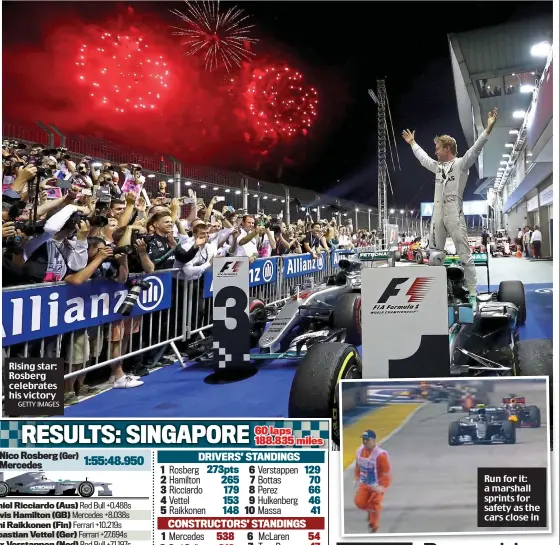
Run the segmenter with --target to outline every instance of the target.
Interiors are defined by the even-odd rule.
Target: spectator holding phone
[[[306,252],[312,255],[313,259],[317,259],[320,254],[329,251],[319,223],[315,222],[311,226],[311,230],[307,232],[307,233],[303,242],[303,247]]]
[[[238,239],[238,246],[237,255],[242,256],[249,257],[250,263],[253,263],[259,256],[257,244],[258,237],[265,232],[264,227],[255,227],[255,220],[253,216],[247,214],[242,217],[239,230],[240,232]]]

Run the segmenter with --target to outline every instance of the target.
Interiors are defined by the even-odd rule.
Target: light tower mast
[[[386,149],[387,145],[386,136],[387,132],[386,109],[387,98],[386,94],[385,79],[377,80],[378,114],[378,172],[378,226],[379,232],[383,234],[384,243],[387,244],[386,227],[388,219],[387,210],[387,164]]]
[[[378,139],[377,143],[378,149],[378,232],[383,238],[384,243],[387,244],[387,236],[386,227],[388,219],[387,210],[387,140],[388,133],[387,120],[387,111],[388,105],[386,88],[384,78],[377,80],[377,93],[374,93],[371,89],[368,91],[370,96],[377,105],[377,127]]]

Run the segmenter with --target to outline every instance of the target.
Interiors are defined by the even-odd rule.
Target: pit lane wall
[[[415,399],[410,395],[412,389],[418,388],[418,381],[409,383],[399,383],[397,388],[394,382],[371,382],[343,383],[341,392],[343,428],[342,449],[343,467],[347,468],[352,465],[355,459],[356,447],[356,440],[366,430],[372,429],[376,432],[378,441],[382,441],[397,431],[426,400]]]

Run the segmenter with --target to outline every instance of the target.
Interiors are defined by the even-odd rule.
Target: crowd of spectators
[[[273,217],[264,212],[249,214],[228,204],[223,196],[215,196],[207,203],[191,189],[186,197],[173,198],[164,180],[152,192],[139,164],[115,164],[94,161],[91,157],[73,158],[65,148],[47,149],[39,145],[27,145],[13,141],[4,141],[2,148],[2,207],[3,287],[63,281],[74,286],[99,279],[127,284],[131,273],[149,273],[174,268],[182,269],[185,279],[192,281],[200,279],[216,259],[225,256],[247,256],[252,263],[257,258],[307,253],[315,257],[334,249],[347,249],[374,244],[375,235],[364,230],[354,230],[351,224],[341,225],[338,219],[314,221],[309,215],[288,225],[281,214]],[[156,362],[149,361],[153,354],[149,351],[127,372],[121,363],[113,364],[111,380],[116,389],[142,386],[142,378]],[[117,361],[131,336],[139,332],[138,319],[124,317],[120,322],[113,323],[103,342],[109,343],[111,359]],[[73,336],[71,352],[72,370],[86,365],[100,348],[91,332],[85,331]],[[66,382],[66,403],[75,403],[79,396],[94,393],[93,389],[85,384],[83,374]]]

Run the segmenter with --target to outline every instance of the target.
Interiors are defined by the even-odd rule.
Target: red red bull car
[[[541,425],[541,413],[540,408],[534,405],[526,405],[526,398],[513,395],[502,399],[502,407],[508,416],[508,420],[512,421],[516,427],[522,427],[539,428]]]
[[[428,263],[428,253],[421,247],[420,243],[416,242],[410,243],[401,243],[401,258],[410,261],[414,262],[418,264],[423,264]]]

